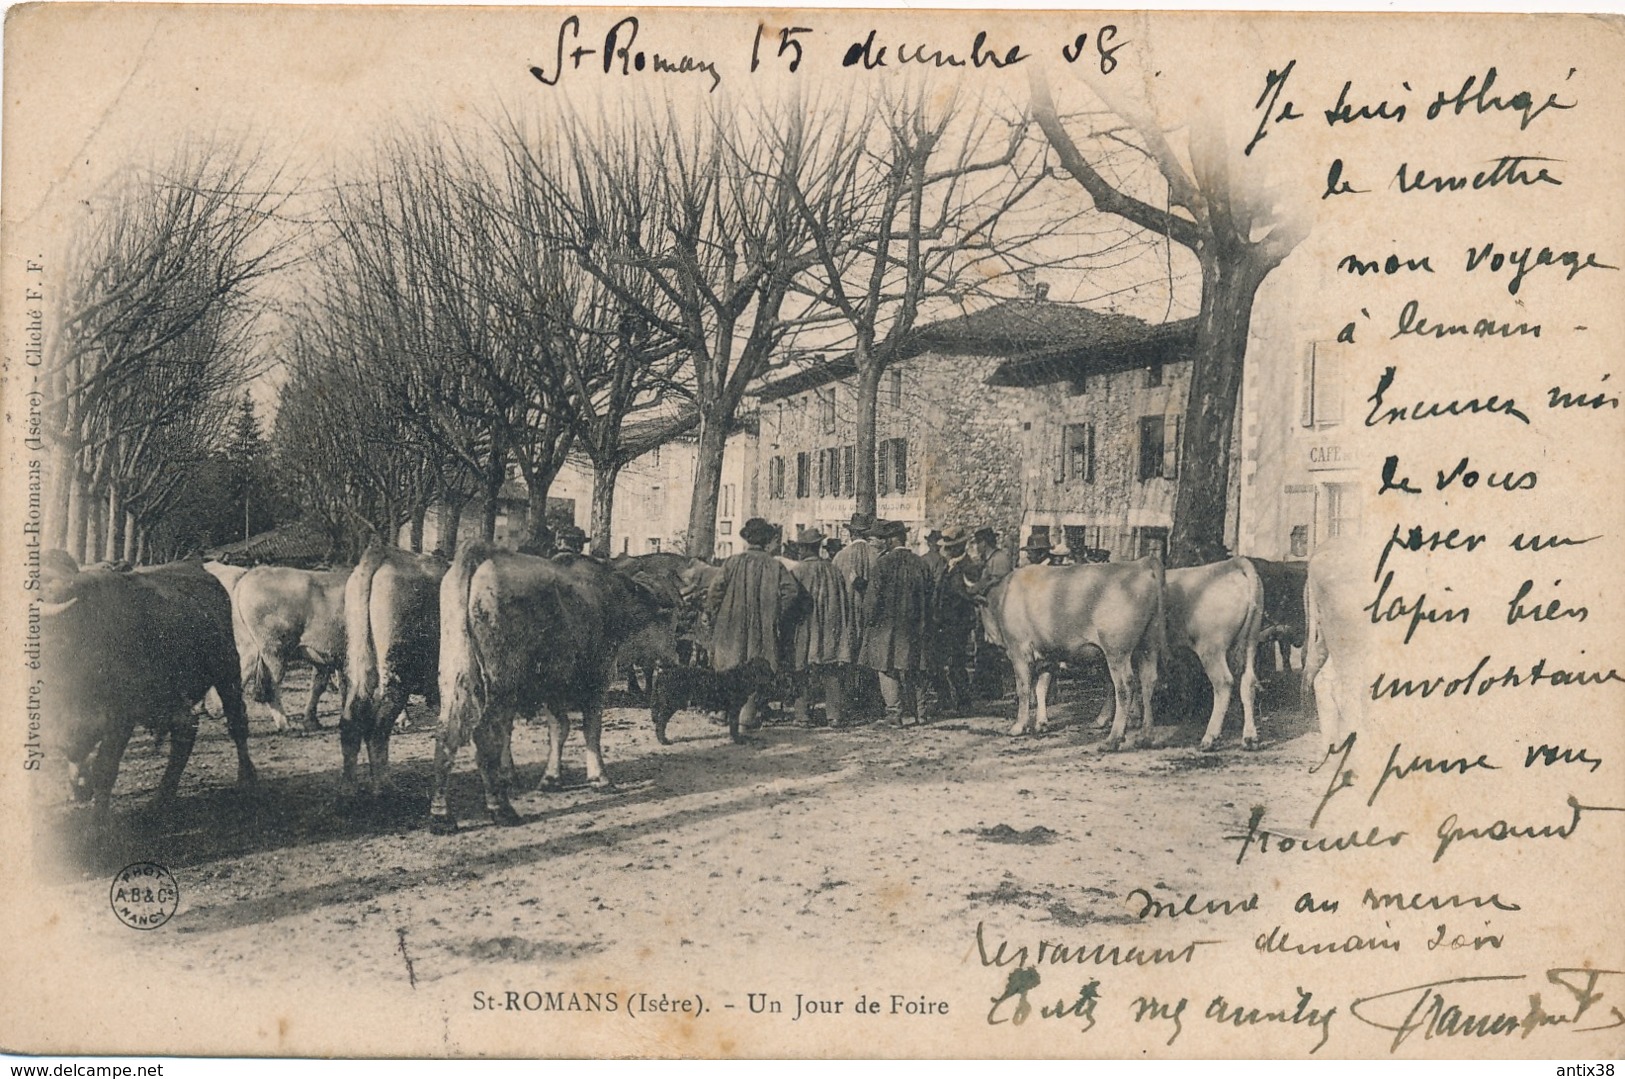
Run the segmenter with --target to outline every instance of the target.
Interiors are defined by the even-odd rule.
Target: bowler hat
[[[872,534],[877,522],[874,516],[870,514],[856,512],[851,515],[848,525],[848,529],[854,536],[861,537]]]
[[[753,517],[746,521],[738,532],[748,545],[763,546],[770,542],[777,534],[777,529],[770,523],[761,517]]]
[[[796,537],[794,542],[798,545],[816,547],[822,544],[825,538],[817,528],[802,529]]]
[[[982,527],[973,534],[973,539],[978,542],[982,542],[995,547],[998,545],[998,535],[996,531],[990,527]]]
[[[945,548],[963,548],[966,544],[968,538],[964,529],[958,526],[952,526],[940,532],[940,545]]]
[[[1021,549],[1027,551],[1042,551],[1047,553],[1052,550],[1051,542],[1046,534],[1034,534],[1029,537],[1027,542]]]
[[[874,537],[886,539],[906,537],[908,529],[906,523],[900,521],[886,520],[884,521],[877,521],[871,533]]]

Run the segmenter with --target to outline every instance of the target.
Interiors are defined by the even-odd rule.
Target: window
[[[1342,422],[1343,390],[1340,365],[1334,361],[1332,349],[1322,343],[1313,343],[1310,347],[1304,362],[1301,404],[1302,413],[1301,426],[1308,428],[1334,426]]]
[[[797,453],[796,498],[808,498],[811,486],[811,454],[805,451]]]
[[[1358,534],[1358,489],[1356,484],[1327,484],[1326,489],[1327,527],[1327,539]]]
[[[1171,432],[1166,429],[1170,426],[1163,416],[1141,417],[1139,428],[1139,455],[1138,476],[1141,481],[1157,478],[1176,479],[1178,472],[1179,443],[1182,417],[1177,416],[1172,419]]]
[[[661,550],[661,540],[657,537],[649,537],[647,540],[648,549],[649,553],[659,553]]]
[[[1064,543],[1075,562],[1085,562],[1086,549],[1088,545],[1085,536],[1085,530],[1083,526],[1065,525],[1063,529]]]
[[[849,445],[842,448],[842,495],[849,497],[855,495],[855,446]]]
[[[730,542],[720,542],[716,544],[717,555],[721,558],[726,558],[732,555],[733,551],[733,544]]]
[[[831,447],[820,451],[820,462],[819,467],[820,475],[819,492],[821,496],[826,495],[837,498],[842,492],[842,453],[840,447]]]
[[[822,391],[818,394],[820,405],[823,429],[824,433],[833,433],[835,429],[836,418],[835,395],[836,391],[833,387],[826,392]]]
[[[771,459],[769,469],[769,499],[781,499],[785,498],[786,478],[786,462],[784,456],[776,456]]]
[[[890,372],[890,402],[892,408],[899,410],[902,406],[902,396],[903,378],[901,369],[895,369]]]
[[[1135,556],[1139,558],[1154,554],[1160,558],[1165,558],[1167,552],[1169,528],[1152,525],[1151,527],[1139,527],[1134,530]]]
[[[623,543],[622,554],[629,554],[630,539],[629,535],[628,536],[623,537]]]
[[[1095,429],[1093,424],[1066,424],[1061,427],[1060,456],[1056,473],[1056,482],[1073,481],[1091,483],[1095,481]]]
[[[816,466],[816,488],[818,497],[825,497],[829,492],[828,455],[826,451],[821,450],[818,454]]]
[[[718,528],[719,535],[732,535],[732,524],[731,520],[720,520]]]
[[[731,517],[735,514],[733,510],[735,485],[726,484],[721,487],[721,504],[720,517]]]
[[[1083,396],[1088,394],[1090,383],[1089,375],[1084,375],[1073,379],[1068,384],[1068,392],[1070,396]]]
[[[1160,416],[1141,417],[1139,424],[1139,459],[1138,478],[1143,481],[1162,476],[1165,451],[1164,430],[1164,419]]]
[[[878,447],[878,491],[879,495],[898,494],[906,494],[908,489],[907,448],[907,440],[902,438],[894,438],[881,441]]]
[[[1162,363],[1158,362],[1152,364],[1146,368],[1145,379],[1145,386],[1149,388],[1163,385],[1163,367]]]

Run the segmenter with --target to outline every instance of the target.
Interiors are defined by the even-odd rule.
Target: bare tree
[[[857,378],[855,497],[859,512],[876,513],[876,421],[880,382],[885,369],[903,353],[923,307],[936,298],[962,300],[1012,271],[1072,264],[1093,253],[1091,246],[1042,244],[1056,235],[1072,233],[1081,212],[1063,207],[1048,215],[1016,214],[1051,177],[1047,148],[1028,139],[1026,117],[1000,115],[981,101],[968,108],[957,96],[921,86],[824,109],[830,121],[815,135],[833,147],[832,175],[812,190],[804,186],[805,172],[787,172],[784,180],[817,257],[812,272],[798,279],[797,288],[815,309],[828,309],[846,327]],[[783,154],[801,152],[794,144],[808,135],[800,124],[767,131],[784,142]]]
[[[1221,124],[1199,120],[1189,124],[1184,157],[1148,103],[1114,91],[1110,79],[1092,79],[1090,85],[1115,115],[1108,119],[1096,113],[1081,140],[1055,106],[1046,83],[1036,74],[1032,82],[1034,116],[1060,161],[1097,209],[1123,218],[1189,249],[1201,266],[1202,290],[1169,553],[1172,565],[1200,564],[1223,556],[1230,473],[1232,431],[1239,402],[1254,295],[1266,277],[1307,235],[1306,220],[1279,210],[1274,195],[1243,180]],[[1129,144],[1153,162],[1167,186],[1167,207],[1157,207],[1108,177],[1098,166],[1103,140],[1119,148]],[[1151,85],[1149,78],[1129,85]]]
[[[260,306],[252,287],[277,267],[292,236],[266,228],[283,199],[256,160],[213,147],[184,147],[164,169],[143,171],[120,181],[91,203],[68,260],[66,300],[48,350],[46,418],[53,449],[46,543],[87,559],[133,553],[164,503],[162,491],[175,482],[174,470],[216,445],[226,413],[221,407],[248,376]]]
[[[781,344],[812,317],[803,312],[787,313],[785,304],[796,276],[814,264],[809,233],[792,200],[789,177],[812,192],[833,179],[826,148],[809,139],[767,137],[773,126],[801,124],[799,109],[742,121],[731,112],[715,108],[681,120],[671,112],[631,114],[591,126],[578,117],[563,118],[556,136],[529,134],[522,138],[532,164],[525,172],[545,204],[553,232],[545,238],[567,250],[641,332],[668,341],[688,359],[698,434],[697,464],[685,549],[703,557],[712,551],[725,441],[748,388],[773,366]],[[571,178],[556,164],[564,154]]]

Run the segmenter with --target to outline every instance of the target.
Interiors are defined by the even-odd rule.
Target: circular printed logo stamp
[[[165,867],[151,862],[139,862],[127,866],[114,877],[110,890],[110,904],[115,914],[125,925],[138,930],[156,929],[169,921],[178,908],[179,893],[176,880]]]

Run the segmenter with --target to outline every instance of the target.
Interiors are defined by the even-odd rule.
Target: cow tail
[[[274,679],[264,657],[265,645],[253,628],[243,617],[241,606],[233,597],[231,605],[235,641],[247,646],[241,658],[243,692],[254,702],[264,704],[273,700]]]
[[[384,554],[380,545],[368,545],[346,584],[344,602],[347,686],[344,709],[354,719],[365,719],[355,713],[357,708],[363,708],[375,698],[379,681],[379,666],[375,643],[371,629],[370,605],[374,575],[384,562]]]
[[[491,549],[481,542],[460,545],[454,560],[441,582],[440,595],[440,636],[439,683],[442,706],[441,724],[442,736],[453,748],[465,744],[483,716],[486,703],[486,682],[482,664],[473,636],[469,616],[471,578],[477,569],[489,556]]]
[[[1239,664],[1249,681],[1256,683],[1257,652],[1263,623],[1264,607],[1264,598],[1262,581],[1253,562],[1247,558],[1237,559],[1249,584],[1250,598],[1249,610],[1239,639],[1234,647],[1244,651],[1241,657],[1232,657],[1232,666]]]

